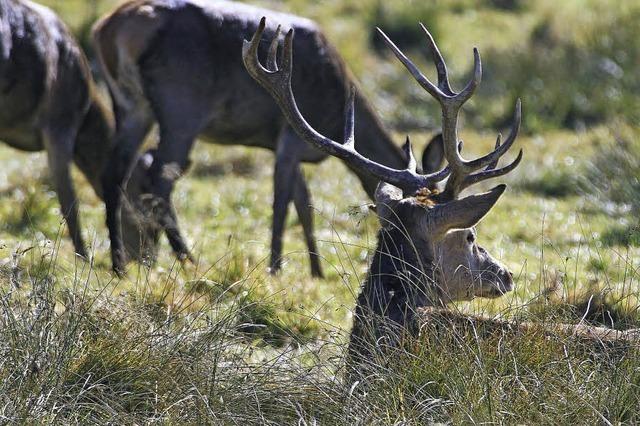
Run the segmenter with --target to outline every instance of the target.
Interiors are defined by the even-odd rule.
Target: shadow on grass
[[[258,297],[254,298],[246,297],[241,300],[241,305],[238,311],[239,324],[236,329],[247,338],[253,341],[258,339],[268,345],[281,348],[293,342],[300,344],[308,343],[317,337],[319,330],[314,322],[298,313],[291,311],[285,315],[279,314],[277,306]]]
[[[251,176],[255,174],[259,168],[259,166],[253,158],[249,156],[240,156],[222,161],[213,161],[205,164],[199,163],[195,165],[190,173],[191,176],[199,178],[207,178],[224,176],[230,174],[238,176]]]
[[[599,282],[594,280],[584,286],[568,291],[569,284],[565,282],[565,277],[556,276],[540,296],[529,305],[529,312],[533,319],[545,322],[560,322],[574,324],[582,324],[619,330],[640,329],[640,316],[638,311],[637,300],[628,292],[622,292],[608,288],[603,288]],[[600,272],[606,273],[606,266]]]
[[[43,177],[23,185],[16,186],[0,194],[0,198],[11,197],[15,202],[6,204],[6,209],[0,208],[3,220],[0,224],[0,228],[4,229],[11,234],[17,236],[28,234],[30,230],[36,229],[40,229],[44,223],[51,220],[52,216],[52,202],[57,203],[55,196],[45,196],[45,194],[54,194],[49,191]],[[56,223],[59,223],[59,219],[56,219]]]
[[[640,247],[640,228],[637,224],[631,226],[618,226],[607,229],[601,236],[601,240],[603,244],[609,247],[619,246],[628,247]]]
[[[552,198],[564,198],[581,194],[580,187],[578,178],[563,169],[559,171],[546,171],[540,176],[531,180],[527,180],[519,184],[518,187],[523,190],[540,196]]]
[[[244,280],[232,283],[219,283],[209,280],[201,279],[187,282],[185,286],[189,293],[204,295],[208,300],[210,304],[232,306],[236,316],[236,331],[244,339],[260,346],[265,345],[281,348],[293,342],[300,344],[307,343],[318,337],[319,330],[315,321],[291,307],[284,307],[276,303],[277,297],[265,295],[260,286],[253,283],[247,285]]]

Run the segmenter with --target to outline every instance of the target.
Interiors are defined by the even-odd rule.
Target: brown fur
[[[66,27],[51,10],[31,2],[14,0],[0,0],[0,138],[9,145],[19,150],[30,151],[46,150],[53,183],[77,253],[86,256],[78,213],[78,202],[70,176],[70,162],[75,162],[100,198],[103,194],[100,176],[112,148],[112,137],[114,130],[113,118],[98,96],[84,55]],[[128,213],[125,219],[128,234],[135,239],[137,231]]]
[[[126,261],[119,248],[120,232],[118,228],[119,188],[125,185],[127,170],[134,159],[141,142],[153,122],[158,122],[160,129],[159,147],[151,168],[149,193],[166,207],[167,217],[155,217],[164,229],[176,254],[181,258],[189,257],[189,250],[180,232],[170,198],[176,179],[167,179],[163,171],[169,164],[183,172],[195,138],[219,144],[236,144],[266,148],[276,153],[270,269],[275,272],[281,267],[282,241],[288,206],[292,200],[300,218],[310,255],[312,275],[322,275],[314,234],[310,194],[300,167],[301,162],[319,162],[326,158],[325,154],[305,144],[289,126],[275,102],[246,72],[241,57],[242,44],[255,30],[261,15],[269,16],[273,26],[268,28],[269,34],[274,35],[277,23],[296,30],[297,55],[304,61],[298,61],[293,84],[301,98],[301,107],[317,130],[337,137],[344,130],[342,110],[348,89],[354,82],[343,61],[315,23],[303,18],[228,1],[180,0],[135,0],[124,4],[98,22],[94,30],[95,42],[113,99],[118,124],[117,147],[112,157],[108,175],[103,177],[110,194],[107,198],[107,224],[110,230],[114,268],[121,271]],[[356,110],[359,124],[356,129],[358,151],[391,167],[403,167],[404,155],[394,143],[365,99],[359,95]],[[378,181],[367,174],[356,171],[366,192],[372,197]]]
[[[440,194],[440,190],[436,189],[423,188],[416,193],[415,198],[418,204],[422,205],[426,207],[433,207],[438,203],[434,197]]]

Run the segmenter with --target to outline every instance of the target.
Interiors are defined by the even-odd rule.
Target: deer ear
[[[393,220],[396,216],[394,209],[403,198],[403,193],[401,189],[383,181],[378,184],[375,194],[375,210],[383,228],[390,226]]]
[[[444,148],[442,134],[440,133],[434,136],[425,148],[422,155],[422,171],[426,174],[437,172],[442,168],[444,161]]]
[[[506,185],[502,184],[495,187],[488,192],[469,196],[459,200],[455,200],[442,204],[437,205],[431,209],[429,217],[430,225],[433,233],[438,236],[444,236],[449,230],[458,229],[466,229],[475,226],[492,208],[506,189]]]

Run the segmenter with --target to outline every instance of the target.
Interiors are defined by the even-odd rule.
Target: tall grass
[[[273,335],[256,331],[282,326],[259,320],[265,311],[274,310],[268,296],[257,292],[251,271],[226,284],[199,279],[191,281],[184,297],[168,302],[166,296],[151,289],[173,284],[141,281],[138,290],[118,296],[111,294],[112,282],[97,285],[91,264],[80,264],[74,269],[62,268],[55,250],[34,249],[17,253],[2,267],[0,309],[0,420],[31,423],[146,423],[150,422],[244,424],[422,424],[434,422],[473,423],[610,423],[640,421],[640,365],[637,345],[624,343],[613,345],[583,340],[567,334],[548,335],[543,325],[567,317],[548,306],[543,316],[539,304],[535,313],[542,326],[525,332],[494,328],[482,322],[452,322],[446,317],[425,317],[419,336],[407,336],[401,345],[377,353],[356,375],[345,376],[345,332],[337,330],[325,338],[273,340]],[[508,313],[511,318],[532,317],[533,311],[524,306]],[[637,284],[635,274],[629,279]]]
[[[304,389],[333,383],[326,375],[329,371],[313,367],[313,352],[303,352],[294,345],[282,351],[264,350],[258,356],[247,338],[248,319],[254,307],[229,292],[195,311],[158,309],[159,302],[151,292],[144,296],[118,297],[108,294],[109,283],[98,289],[90,288],[87,277],[93,273],[89,267],[68,278],[69,282],[55,284],[55,254],[43,256],[37,275],[31,275],[32,270],[20,271],[20,254],[16,254],[13,262],[4,269],[0,307],[0,418],[9,421],[53,423],[81,422],[104,423],[144,423],[152,421],[184,422],[263,423],[280,424],[305,413],[330,409],[326,401],[314,408],[313,399],[335,398],[340,387],[325,386],[327,393],[305,395]]]
[[[321,250],[334,265],[326,282],[300,278],[306,254],[293,255],[281,278],[267,277],[257,260],[268,251],[257,242],[269,241],[264,207],[270,203],[269,158],[243,152],[230,171],[206,159],[229,159],[230,148],[201,147],[191,179],[182,182],[176,196],[188,235],[196,235],[203,264],[211,265],[206,272],[176,271],[167,248],[153,272],[142,268],[137,280],[113,282],[108,272],[105,237],[99,240],[99,264],[66,264],[73,256],[70,246],[59,256],[57,244],[17,249],[0,264],[0,422],[51,423],[377,424],[474,423],[636,423],[640,421],[640,364],[637,346],[594,346],[566,335],[550,337],[536,329],[524,333],[490,329],[476,322],[460,326],[434,318],[424,323],[420,334],[370,360],[361,377],[345,375],[345,349],[349,326],[338,306],[354,307],[350,284],[364,267],[366,234],[373,221],[359,228],[345,212],[347,204],[364,200],[353,177],[343,173],[331,162],[313,170],[321,213],[335,212],[330,224],[347,237],[336,246],[334,233],[322,232]],[[637,11],[634,3],[582,1],[443,0],[427,4],[409,1],[399,3],[290,0],[265,4],[312,17],[323,25],[387,120],[406,127],[436,127],[438,111],[392,57],[376,57],[371,27],[378,25],[393,34],[425,70],[431,70],[416,31],[420,19],[433,29],[459,85],[468,71],[470,46],[480,42],[486,71],[484,81],[465,118],[473,124],[501,124],[516,96],[524,96],[526,131],[582,126],[619,117],[622,121],[637,122]],[[481,225],[485,241],[518,273],[518,289],[504,302],[453,305],[463,311],[486,310],[493,315],[549,323],[556,321],[604,325],[621,329],[638,327],[638,273],[633,228],[637,209],[637,134],[618,124],[619,141],[604,141],[592,163],[591,188],[576,188],[574,169],[560,165],[595,144],[590,135],[562,133],[521,139],[527,157],[518,170],[541,178],[522,182]],[[10,201],[0,207],[3,254],[15,237],[23,239],[34,229],[51,237],[61,222],[51,193],[43,197],[32,171],[19,160],[20,184],[1,194]],[[86,41],[92,19],[113,7],[116,1],[81,2],[49,1]],[[103,229],[103,213],[97,201],[84,212],[94,229]],[[486,137],[467,130],[464,137],[472,153]],[[547,215],[549,234],[538,234],[540,217]],[[586,220],[581,234],[568,222]],[[592,192],[592,204],[578,196]],[[324,320],[307,312],[321,310]]]

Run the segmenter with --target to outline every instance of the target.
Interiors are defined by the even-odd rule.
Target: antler
[[[426,175],[418,174],[409,138],[403,148],[408,160],[408,167],[403,170],[393,169],[368,159],[357,152],[354,143],[354,88],[350,92],[345,109],[345,122],[344,145],[320,134],[304,119],[297,106],[291,85],[293,54],[292,49],[293,29],[289,30],[285,38],[281,69],[279,69],[276,60],[280,30],[279,25],[270,45],[266,69],[258,60],[258,48],[267,20],[263,17],[251,41],[245,41],[243,45],[243,61],[250,75],[264,87],[274,98],[291,125],[300,137],[325,152],[343,160],[353,167],[400,188],[406,193],[412,194],[425,187],[430,186],[449,177],[442,198],[453,199],[465,188],[478,182],[507,174],[520,163],[523,153],[521,149],[515,160],[503,167],[496,169],[499,159],[511,148],[518,134],[521,118],[521,100],[516,101],[514,124],[504,144],[499,134],[494,151],[484,156],[467,162],[461,155],[462,142],[458,140],[457,128],[458,114],[461,107],[473,94],[481,79],[482,70],[479,52],[474,48],[474,74],[463,90],[457,93],[450,86],[446,64],[430,33],[420,24],[427,37],[437,71],[438,84],[434,85],[397,47],[382,30],[377,28],[385,42],[422,87],[440,102],[442,110],[442,130],[445,156],[449,165],[438,172]]]
[[[348,97],[345,110],[345,120],[344,145],[320,134],[307,122],[298,109],[291,87],[293,29],[289,30],[285,38],[282,60],[278,70],[276,58],[278,46],[279,27],[269,49],[268,65],[271,69],[265,68],[258,59],[258,47],[265,28],[266,20],[263,16],[256,32],[250,41],[245,41],[243,45],[243,61],[250,75],[256,80],[273,96],[292,127],[302,139],[312,144],[317,148],[333,156],[340,158],[356,169],[396,186],[402,189],[405,194],[413,194],[423,188],[434,184],[445,179],[450,173],[449,166],[435,173],[424,175],[416,173],[416,164],[409,139],[403,147],[408,160],[407,168],[403,170],[393,169],[373,161],[363,156],[356,151],[354,143],[354,103],[355,93],[352,87]]]
[[[451,170],[451,175],[446,185],[443,197],[453,199],[465,188],[480,181],[503,175],[514,169],[519,163],[523,154],[521,149],[515,160],[511,164],[495,170],[498,161],[512,146],[518,134],[521,120],[521,105],[520,100],[516,101],[514,123],[507,140],[502,144],[499,135],[494,151],[475,160],[467,161],[460,156],[461,147],[458,138],[457,130],[458,114],[461,107],[472,96],[481,80],[482,74],[481,60],[478,50],[474,47],[474,69],[473,76],[461,92],[455,93],[450,86],[446,64],[440,52],[431,35],[424,25],[420,24],[425,34],[437,70],[438,84],[434,85],[417,67],[388,37],[379,27],[377,30],[388,46],[421,86],[440,103],[442,111],[442,131],[445,157]],[[486,169],[478,172],[482,168]]]

